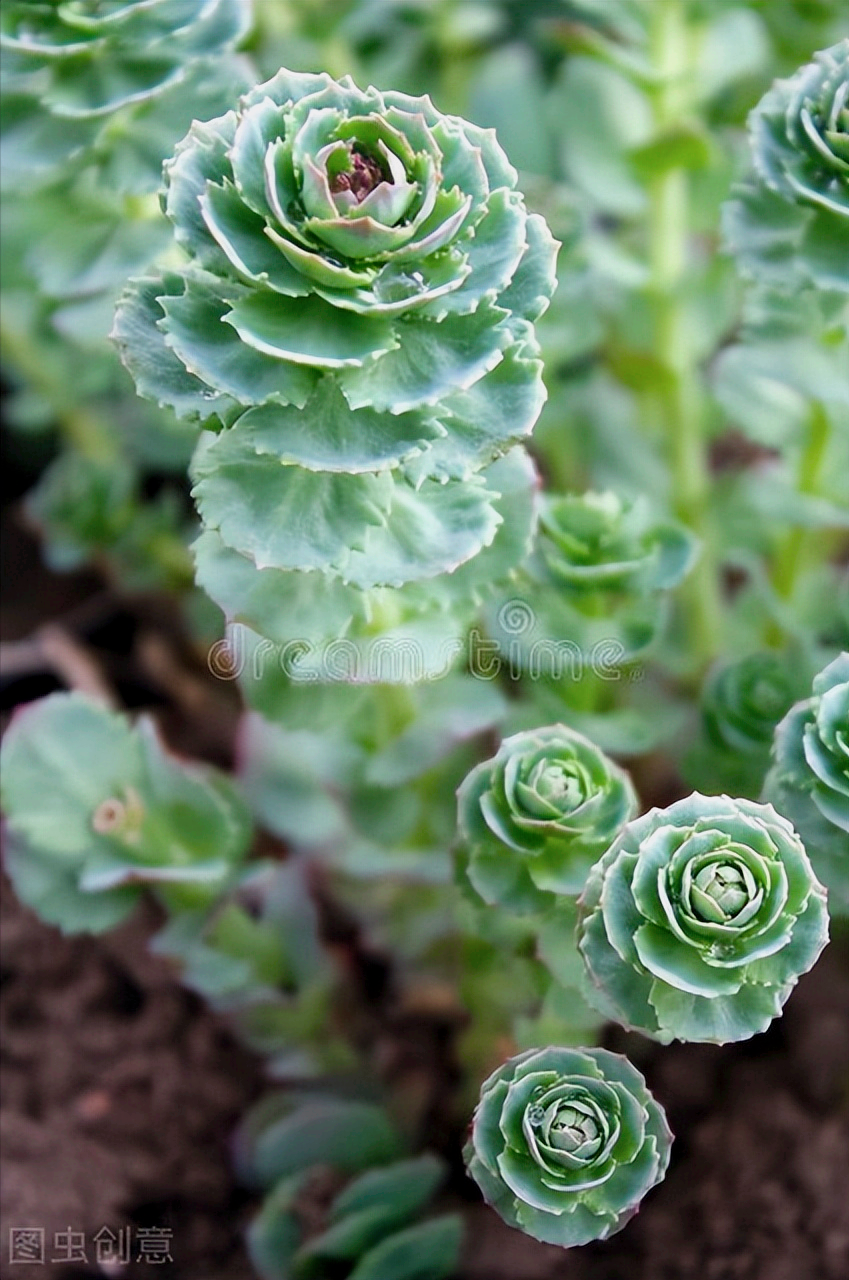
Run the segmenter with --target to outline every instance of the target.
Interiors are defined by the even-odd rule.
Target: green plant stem
[[[827,412],[821,402],[815,401],[811,406],[807,427],[807,437],[800,457],[797,478],[797,492],[802,495],[814,495],[818,492],[820,476],[828,442],[830,425]],[[776,593],[783,600],[791,602],[815,532],[801,525],[794,525],[786,534],[780,543],[773,566],[772,581]],[[768,626],[767,643],[778,647],[783,641],[783,630],[779,622],[773,619]]]
[[[652,180],[649,193],[649,254],[651,289],[654,302],[654,351],[666,374],[659,400],[671,465],[676,514],[701,538],[701,557],[681,592],[688,619],[690,649],[699,667],[707,663],[720,648],[721,603],[715,558],[712,552],[709,522],[709,469],[704,433],[704,397],[700,375],[688,336],[688,320],[681,294],[686,279],[690,239],[689,179],[685,169],[664,170]],[[689,109],[688,86],[691,82],[690,34],[681,0],[655,0],[653,9],[652,58],[660,81],[654,95],[655,121],[659,133],[678,125]]]

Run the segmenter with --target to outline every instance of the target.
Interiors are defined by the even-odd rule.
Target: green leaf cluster
[[[685,578],[697,560],[698,542],[682,524],[656,515],[646,497],[626,498],[611,491],[588,491],[582,494],[547,495],[542,498],[538,531],[532,555],[498,599],[486,608],[487,630],[501,650],[536,679],[542,674],[561,675],[570,655],[583,664],[599,651],[605,661],[622,664],[647,648],[662,630],[666,619],[667,594]]]
[[[540,216],[528,214],[516,187],[516,175],[491,133],[437,111],[426,98],[358,89],[351,80],[283,71],[242,98],[234,111],[192,129],[166,168],[165,209],[190,263],[178,271],[137,281],[124,297],[116,316],[115,337],[140,392],[189,417],[226,426],[201,444],[193,464],[194,492],[206,530],[215,532],[236,569],[240,560],[257,573],[297,573],[330,578],[362,592],[423,582],[456,570],[492,543],[503,517],[488,466],[532,429],[545,396],[533,326],[552,293],[555,244]],[[231,591],[221,603],[231,614],[238,604]],[[206,543],[200,555],[221,554],[219,543]]]
[[[746,1039],[762,1031],[779,1014],[799,975],[811,968],[828,940],[826,892],[815,876],[802,843],[790,823],[769,805],[726,797],[694,794],[664,809],[654,809],[629,824],[591,872],[580,902],[579,945],[587,967],[586,997],[611,1018],[665,1042],[675,1039],[721,1043]]]
[[[458,1215],[448,1214],[419,1220],[447,1174],[442,1161],[429,1153],[403,1159],[403,1142],[382,1108],[377,1104],[320,1093],[294,1093],[266,1097],[243,1122],[237,1140],[237,1155],[244,1178],[269,1190],[247,1233],[250,1256],[262,1280],[320,1280],[331,1271],[348,1280],[446,1280],[456,1270],[462,1230]],[[337,1189],[322,1216],[319,1228],[306,1236],[303,1207],[312,1204],[316,1177],[325,1183],[335,1175]]]
[[[505,1062],[484,1082],[465,1154],[468,1170],[491,1205],[508,1223],[545,1242],[569,1247],[608,1237],[628,1223],[647,1192],[663,1178],[668,1162],[672,1137],[662,1110],[648,1090],[644,1078],[624,1057],[601,1049],[567,1049],[550,1047],[530,1050]]]
[[[749,124],[755,171],[753,179],[740,186],[726,211],[726,239],[745,271],[787,288],[814,284],[818,289],[849,291],[846,245],[849,234],[849,108],[846,101],[849,82],[849,39],[843,39],[831,48],[818,53],[813,61],[787,80],[777,81],[752,113]]]
[[[50,181],[93,161],[102,163],[107,184],[132,191],[154,188],[162,158],[189,124],[194,111],[215,110],[218,84],[226,77],[226,56],[246,32],[250,8],[240,0],[123,0],[107,5],[89,2],[58,4],[29,0],[9,0],[0,19],[0,53],[2,57],[4,178],[17,184]]]
[[[3,738],[3,803],[10,840],[6,866],[19,897],[43,918],[68,933],[109,929],[129,913],[146,887],[168,904],[204,903],[222,891],[245,853],[251,836],[250,814],[229,778],[212,768],[180,762],[162,747],[152,722],[143,718],[135,729],[123,718],[81,694],[55,694],[19,711]]]
[[[504,740],[495,756],[475,767],[458,790],[459,858],[470,883],[485,902],[520,912],[535,912],[553,905],[555,895],[580,894],[591,866],[612,843],[621,828],[637,811],[636,795],[628,775],[587,738],[561,724],[516,734]]]
[[[759,796],[768,767],[775,727],[799,696],[802,687],[806,684],[804,663],[799,656],[766,650],[716,664],[705,679],[700,696],[700,735],[684,761],[685,776],[705,786],[710,781],[712,790],[726,790],[736,795]]]
[[[765,793],[796,825],[806,843],[813,865],[830,891],[830,905],[833,911],[846,912],[849,907],[849,653],[844,652],[814,678],[812,696],[796,703],[776,728],[774,742],[774,763],[765,785]]]

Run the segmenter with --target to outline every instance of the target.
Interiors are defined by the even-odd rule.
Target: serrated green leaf
[[[211,390],[207,384],[188,370],[167,343],[159,327],[164,314],[158,299],[163,293],[180,287],[179,278],[173,277],[147,277],[131,282],[119,301],[111,335],[118,348],[122,361],[134,380],[139,395],[172,408],[179,418],[205,420],[216,414],[226,414],[234,403],[229,395]]]
[[[285,462],[293,462],[308,469],[352,473],[378,470],[396,465],[408,457],[426,449],[429,443],[445,436],[446,430],[436,418],[422,413],[391,414],[366,407],[356,411],[350,410],[333,377],[324,376],[302,409],[279,405],[261,405],[249,410],[239,421],[238,431],[259,453],[270,454]]]
[[[243,342],[253,349],[286,365],[290,363],[316,369],[334,369],[357,368],[397,348],[398,341],[389,322],[381,317],[363,316],[336,308],[314,296],[289,300],[270,291],[251,293],[236,301],[221,319],[236,330]]]
[[[231,325],[225,322],[231,305],[217,294],[217,282],[212,277],[184,276],[182,294],[163,294],[157,299],[165,317],[158,323],[169,348],[174,351],[183,365],[216,393],[231,396],[242,404],[251,405],[272,401],[303,406],[317,381],[315,371],[273,357],[245,343]],[[234,283],[230,294],[238,289]]]
[[[414,315],[404,318],[396,328],[399,346],[379,360],[354,368],[340,370],[339,383],[348,403],[355,409],[369,404],[376,409],[401,412],[427,405],[435,405],[447,394],[468,389],[498,363],[504,350],[511,342],[510,330],[499,323],[506,317],[500,310],[481,305],[472,316],[449,316],[439,323]]]
[[[259,455],[235,428],[199,444],[192,464],[193,494],[205,524],[218,531],[226,544],[254,561],[258,568],[313,569],[343,569],[351,562],[355,547],[364,545],[367,527],[385,522],[393,499],[393,483],[388,473],[349,476],[325,472],[314,472],[281,463],[269,455]]]

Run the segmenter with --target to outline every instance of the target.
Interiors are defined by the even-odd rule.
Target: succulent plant
[[[484,1082],[465,1154],[468,1171],[478,1184],[487,1202],[511,1225],[545,1242],[569,1247],[603,1239],[624,1227],[638,1208],[643,1197],[666,1173],[672,1137],[662,1110],[648,1090],[642,1074],[623,1057],[602,1049],[573,1049],[551,1047],[530,1050],[505,1062]]]
[[[591,873],[580,902],[579,944],[587,969],[586,997],[611,1018],[664,1042],[674,1039],[720,1043],[745,1039],[764,1030],[779,1013],[798,977],[813,965],[829,938],[825,890],[814,875],[803,845],[790,823],[769,805],[695,793],[665,809],[654,809],[627,825]]]
[[[432,469],[456,473],[495,456],[532,426],[543,397],[531,322],[544,310],[553,287],[554,244],[541,217],[527,214],[511,167],[491,132],[438,112],[428,99],[356,88],[352,80],[283,71],[242,98],[236,110],[192,129],[166,167],[165,208],[192,268],[135,290],[124,305],[155,313],[170,367],[192,397],[145,365],[144,353],[125,353],[142,391],[204,418],[223,410],[233,417],[255,407],[249,422],[267,433],[261,452],[274,452],[306,468],[357,473],[392,466],[428,447],[435,450]],[[326,423],[316,434],[296,412],[309,403]],[[479,396],[494,399],[492,421],[480,422]]]
[[[518,911],[537,911],[553,904],[555,894],[580,894],[590,868],[637,809],[637,799],[628,775],[587,738],[561,724],[515,734],[503,741],[495,757],[476,766],[458,789],[458,823],[461,857],[471,884],[484,901]]]
[[[581,662],[591,661],[594,649],[606,655],[618,649],[620,663],[646,647],[662,627],[666,616],[663,594],[680,584],[697,559],[697,540],[684,526],[669,518],[658,517],[645,498],[627,499],[612,491],[542,496],[539,527],[533,554],[509,587],[510,596],[487,612],[488,630],[513,663],[528,669],[535,678],[541,673],[561,675],[564,661],[581,653]]]
[[[231,781],[215,769],[176,761],[161,745],[152,722],[143,718],[134,730],[126,719],[81,694],[55,694],[17,712],[2,742],[3,802],[10,837],[5,863],[18,895],[42,917],[67,932],[98,931],[111,927],[131,911],[145,886],[166,900],[187,906],[206,904],[222,890],[247,849],[251,832],[250,816]]]
[[[829,889],[831,910],[849,911],[849,653],[843,653],[816,676],[811,697],[797,703],[777,726],[774,743],[774,764],[766,782],[766,795],[795,823],[806,842],[813,865]]]
[[[708,673],[700,697],[701,735],[685,758],[686,776],[739,795],[759,796],[768,767],[775,726],[797,698],[805,681],[804,666],[799,659],[769,651],[749,654],[744,658],[717,663]]]
[[[438,112],[428,99],[356,88],[351,80],[283,71],[242,98],[235,111],[192,129],[167,165],[164,207],[190,263],[179,271],[135,282],[118,309],[114,334],[139,391],[185,416],[228,428],[201,441],[193,466],[196,499],[208,534],[198,548],[199,573],[227,584],[220,601],[230,617],[256,619],[256,600],[303,588],[317,600],[327,594],[349,620],[357,611],[357,593],[417,584],[456,570],[492,544],[513,492],[534,486],[520,452],[514,450],[505,488],[490,465],[531,430],[545,397],[533,325],[552,293],[555,244],[540,216],[527,214],[511,167],[491,132]],[[274,575],[293,571],[314,576],[281,584]],[[402,621],[407,602],[389,601],[389,614]],[[523,555],[527,529],[508,560]]]
[[[819,53],[789,79],[777,81],[753,111],[749,123],[754,166],[754,179],[738,187],[726,214],[726,236],[746,271],[782,289],[812,283],[822,289],[849,291],[849,268],[845,245],[849,226],[849,37]]]
[[[552,579],[571,593],[609,592],[642,594],[674,587],[685,575],[694,558],[694,539],[684,527],[671,520],[659,520],[653,517],[648,503],[642,499],[627,500],[610,491],[590,492],[580,495],[570,494],[548,498],[542,507],[538,545],[541,558]]]
[[[263,1280],[317,1280],[330,1274],[355,1280],[442,1280],[455,1273],[462,1236],[462,1221],[457,1213],[421,1218],[447,1173],[443,1160],[429,1153],[405,1159],[403,1138],[380,1105],[318,1092],[290,1092],[263,1097],[243,1121],[236,1137],[236,1155],[244,1179],[268,1192],[248,1230],[247,1241],[252,1262]],[[336,1190],[325,1211],[316,1213],[315,1186],[324,1187],[324,1200],[329,1182]],[[313,1231],[305,1232],[303,1205],[311,1203]]]

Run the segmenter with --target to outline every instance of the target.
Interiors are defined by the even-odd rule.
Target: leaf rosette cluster
[[[845,912],[849,907],[849,653],[843,653],[818,674],[814,681],[812,696],[794,705],[775,730],[774,765],[767,780],[766,792],[776,805],[791,818],[807,843],[813,864],[832,893],[832,907]]]
[[[4,177],[31,180],[40,173],[53,179],[70,160],[76,167],[83,156],[114,151],[110,180],[119,176],[128,189],[154,189],[165,146],[189,126],[192,116],[219,109],[215,93],[222,81],[221,58],[246,33],[251,10],[244,0],[72,0],[11,0],[3,6],[0,27],[4,89]],[[231,92],[237,82],[231,71],[227,82]],[[120,127],[115,126],[116,113],[122,113]],[[120,144],[109,133],[114,128]]]
[[[749,127],[754,166],[754,180],[740,186],[727,210],[726,230],[731,249],[738,254],[746,270],[782,288],[812,283],[822,289],[849,291],[846,244],[849,233],[849,37],[821,53],[789,79],[777,81],[750,115]]]
[[[2,741],[3,803],[9,838],[5,863],[19,897],[43,918],[68,932],[105,930],[128,915],[146,886],[167,902],[199,906],[220,892],[248,849],[252,822],[243,801],[225,775],[211,768],[178,761],[163,748],[151,721],[141,720],[135,729],[123,718],[80,694],[55,694],[18,712]]]
[[[826,892],[815,876],[802,843],[790,823],[769,805],[696,793],[664,810],[656,809],[630,823],[592,871],[580,903],[579,944],[587,969],[586,997],[609,1017],[664,1042],[675,1039],[721,1043],[745,1039],[763,1031],[780,1011],[799,975],[811,968],[828,940]]]
[[[637,595],[668,589],[680,582],[692,563],[694,552],[693,538],[684,527],[672,521],[653,518],[647,503],[642,499],[626,500],[611,491],[553,497],[547,500],[541,513],[538,546],[542,562],[553,580],[575,594],[610,592]]]
[[[561,724],[516,734],[503,741],[495,757],[476,766],[458,789],[458,824],[461,854],[469,881],[483,900],[520,912],[536,911],[551,906],[554,894],[580,894],[590,868],[637,810],[637,799],[629,777],[590,740]]]
[[[759,796],[767,770],[775,727],[801,692],[798,669],[787,656],[764,651],[717,665],[709,673],[701,694],[701,738],[685,763],[689,777],[711,778],[713,783],[738,793]]]
[[[645,498],[627,499],[611,491],[543,497],[534,554],[519,579],[518,594],[532,624],[517,630],[509,603],[493,613],[490,624],[494,637],[527,667],[557,662],[557,641],[563,637],[586,654],[597,644],[617,643],[623,660],[645,648],[656,635],[665,617],[662,594],[674,588],[687,575],[697,556],[697,541],[680,523],[656,516]],[[551,648],[553,657],[546,658],[546,648]]]
[[[510,1224],[544,1242],[569,1247],[608,1237],[626,1225],[647,1192],[663,1179],[668,1163],[672,1136],[662,1110],[648,1090],[643,1076],[623,1057],[602,1049],[549,1048],[530,1050],[503,1063],[483,1085],[465,1155],[467,1167],[489,1204]]]
[[[531,430],[545,397],[532,325],[552,291],[555,244],[540,217],[528,214],[495,134],[436,111],[428,99],[359,89],[349,80],[281,71],[224,117],[194,126],[167,166],[164,206],[190,264],[162,278],[137,281],[118,310],[115,335],[140,391],[189,417],[221,419],[228,428],[204,441],[194,461],[195,494],[206,528],[256,570],[321,571],[357,588],[398,587],[455,570],[492,542],[501,518],[485,467]]]

